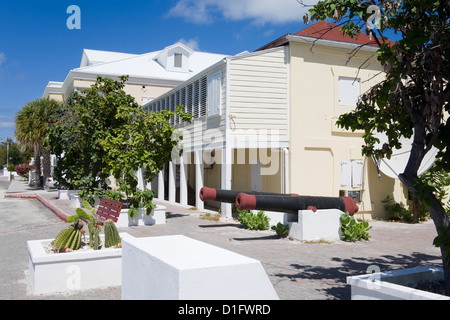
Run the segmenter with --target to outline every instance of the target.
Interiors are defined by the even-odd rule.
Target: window
[[[341,160],[341,188],[363,188],[363,160]]]
[[[221,97],[221,83],[222,73],[223,72],[219,71],[214,73],[207,78],[207,113],[208,117],[220,115]]]
[[[178,53],[175,53],[174,56],[174,67],[178,68],[182,68],[182,54]]]
[[[339,77],[339,83],[338,87],[339,93],[339,105],[354,106],[355,108],[360,95],[360,79],[358,79],[347,77]]]

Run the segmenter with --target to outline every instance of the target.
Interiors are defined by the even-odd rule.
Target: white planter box
[[[122,277],[122,248],[110,248],[98,250],[79,250],[68,253],[47,253],[44,247],[55,239],[48,239],[46,240],[36,240],[27,242],[29,254],[29,268],[31,285],[33,294],[45,294],[61,292],[66,292],[112,286],[120,286]],[[122,239],[135,238],[126,233],[119,233]]]
[[[166,207],[157,205],[150,215],[147,215],[144,208],[138,208],[138,215],[133,217],[134,218],[129,217],[128,213],[128,209],[122,209],[117,222],[116,223],[116,227],[127,227],[132,226],[162,224],[166,223],[165,213]]]
[[[71,193],[68,196],[70,200],[70,206],[73,208],[84,208],[83,204],[82,203],[81,198],[78,194],[78,191]],[[100,203],[100,199],[97,197],[95,197],[95,202],[93,207],[95,207],[99,205]]]
[[[84,208],[84,207],[81,202],[80,199],[79,195],[77,193],[73,193],[69,195],[70,205],[70,207],[75,208]]]
[[[443,279],[443,272],[441,268],[431,267],[420,267],[397,270],[386,272],[373,273],[356,276],[347,277],[347,284],[351,285],[351,299],[354,300],[450,300],[450,297],[408,287],[405,285],[416,283],[422,280],[436,280]]]
[[[58,199],[63,200],[71,200],[72,193],[73,194],[77,194],[78,192],[78,190],[58,190]]]

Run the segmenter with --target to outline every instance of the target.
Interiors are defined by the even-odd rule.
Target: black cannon
[[[200,191],[200,199],[203,201],[215,201],[229,203],[235,203],[237,195],[241,193],[258,195],[271,196],[299,196],[296,194],[286,194],[274,193],[254,191],[242,191],[226,190],[203,187]]]
[[[352,198],[346,197],[330,197],[308,196],[282,196],[260,195],[243,193],[239,193],[236,197],[235,205],[240,210],[262,210],[292,213],[298,213],[298,210],[311,210],[315,211],[318,209],[338,209],[344,212],[349,212],[350,215],[354,215],[359,209],[356,203]]]

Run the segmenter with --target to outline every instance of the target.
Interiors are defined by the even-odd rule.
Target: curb
[[[6,193],[4,197],[6,200],[6,198],[13,199],[13,198],[18,199],[36,199],[40,201],[43,205],[49,209],[60,219],[65,222],[67,222],[67,215],[57,208],[49,203],[43,198],[40,195],[34,194],[29,195],[17,194]]]

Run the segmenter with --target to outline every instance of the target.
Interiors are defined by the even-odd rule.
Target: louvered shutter
[[[208,117],[220,115],[221,90],[221,82],[222,72],[218,71],[209,76],[207,80],[207,113]]]

